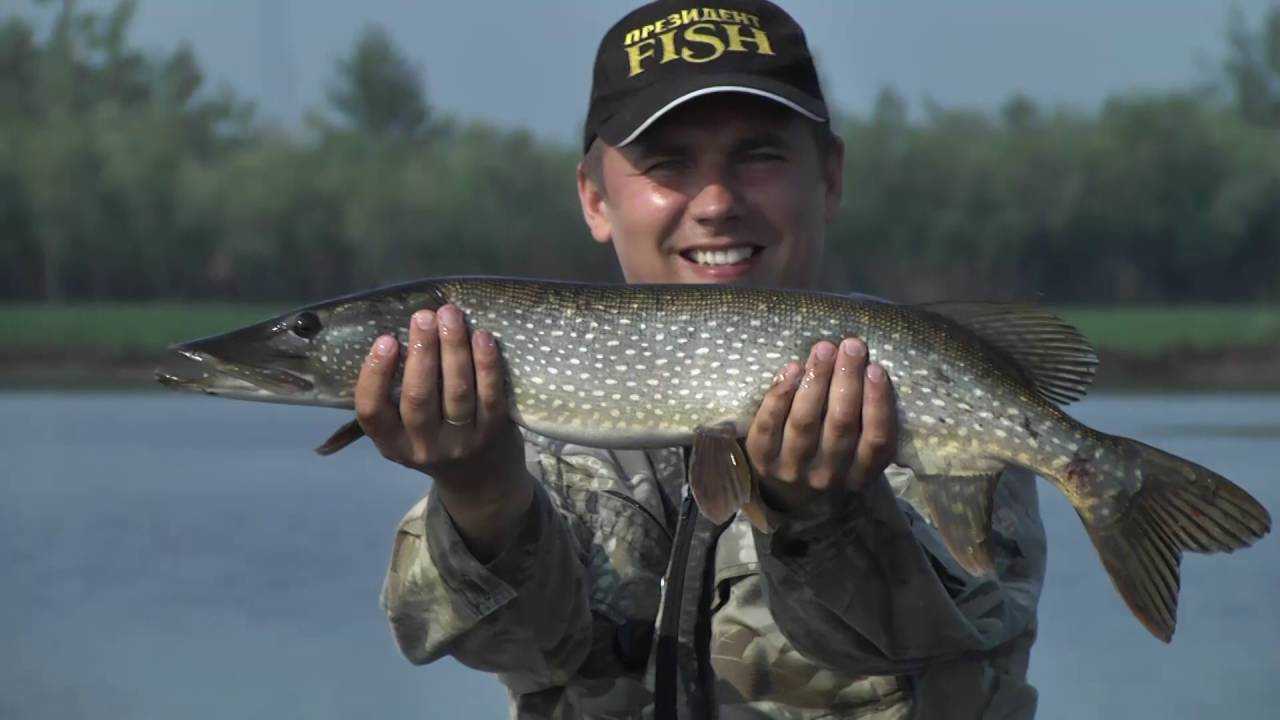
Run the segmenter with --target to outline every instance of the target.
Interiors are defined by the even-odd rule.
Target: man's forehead
[[[627,146],[642,151],[658,146],[677,143],[702,135],[712,134],[723,138],[773,135],[784,138],[791,129],[804,123],[804,117],[780,104],[763,98],[741,93],[716,93],[688,101],[667,113]]]

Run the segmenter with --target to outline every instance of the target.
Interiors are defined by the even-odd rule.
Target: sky
[[[369,22],[384,26],[405,54],[424,71],[429,103],[452,115],[529,128],[542,137],[567,141],[577,135],[585,110],[595,49],[604,30],[638,4],[631,0],[528,0],[492,3],[447,3],[419,0],[141,0],[132,37],[145,48],[164,53],[184,39],[192,44],[214,86],[222,82],[257,102],[262,117],[292,123],[322,102],[337,59],[349,51],[358,31]],[[1230,0],[1079,0],[1069,3],[1029,2],[1025,0],[782,0],[805,29],[832,105],[846,111],[867,111],[881,87],[892,85],[917,106],[927,97],[944,105],[996,107],[1013,92],[1021,91],[1042,102],[1091,109],[1109,94],[1128,90],[1182,87],[1211,78],[1222,55]],[[1237,0],[1247,17],[1255,18],[1277,0]],[[6,7],[30,6],[30,0],[0,0],[0,16]],[[86,6],[108,6],[111,0],[83,0]]]

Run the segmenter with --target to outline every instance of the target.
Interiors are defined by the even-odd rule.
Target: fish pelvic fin
[[[696,428],[689,470],[689,482],[694,499],[702,513],[717,525],[727,521],[753,497],[754,481],[746,455],[738,441],[736,431],[732,422]]]
[[[991,576],[996,572],[990,549],[991,510],[998,477],[995,473],[969,476],[917,476],[922,495],[941,538],[956,561],[970,574],[978,577]]]
[[[357,420],[351,420],[343,425],[337,430],[319,446],[313,450],[321,456],[329,456],[343,449],[358,440],[365,435],[364,431]]]
[[[1174,634],[1180,578],[1179,563],[1183,551],[1203,553],[1230,552],[1251,545],[1269,532],[1272,521],[1267,510],[1243,489],[1204,467],[1128,438],[1115,438],[1129,474],[1142,482],[1118,516],[1104,517],[1100,507],[1076,506],[1110,579],[1132,612],[1154,636],[1168,644]]]

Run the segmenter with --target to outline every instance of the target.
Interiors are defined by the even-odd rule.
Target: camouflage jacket
[[[999,582],[975,580],[956,564],[935,534],[909,471],[894,467],[838,507],[807,510],[805,516],[787,517],[770,536],[758,532],[739,515],[715,542],[702,609],[710,627],[700,636],[709,665],[710,711],[719,718],[1031,718],[1037,695],[1025,678],[1046,558],[1034,477],[1010,471],[1000,478],[992,515]],[[525,432],[529,471],[541,481],[518,539],[503,555],[484,565],[471,556],[439,499],[432,492],[407,513],[397,533],[382,597],[396,640],[409,661],[425,665],[447,654],[474,668],[496,673],[509,691],[513,718],[653,718],[655,668],[652,641],[685,475],[683,450],[612,451],[563,443]]]

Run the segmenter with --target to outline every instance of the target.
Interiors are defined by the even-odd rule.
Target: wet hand
[[[747,455],[760,483],[762,495],[768,503],[784,511],[797,508],[823,493],[861,488],[868,479],[879,475],[891,461],[895,450],[897,424],[891,382],[881,366],[868,362],[866,346],[860,339],[847,338],[838,346],[825,340],[814,345],[804,367],[794,362],[783,367],[762,402],[749,429],[746,444]]]
[[[356,419],[385,458],[430,475],[443,490],[466,482],[474,486],[481,477],[492,474],[494,458],[523,464],[519,433],[509,420],[499,354],[493,336],[485,331],[469,333],[460,309],[448,304],[437,311],[421,310],[411,318],[401,391],[398,406],[392,402],[391,391],[400,348],[394,337],[387,335],[377,339],[363,364],[355,390]]]

